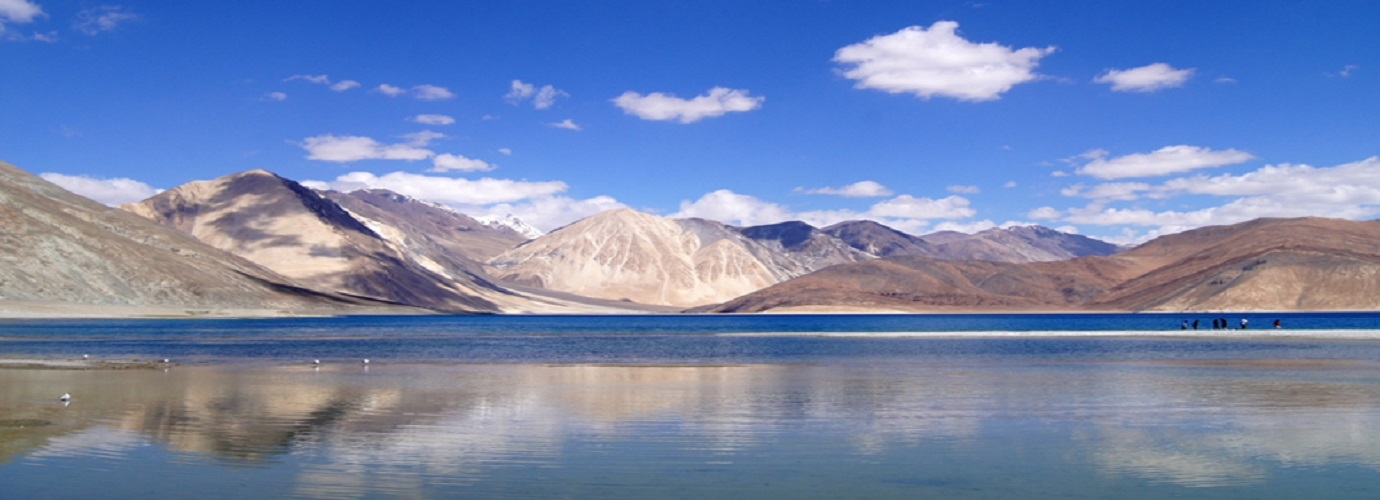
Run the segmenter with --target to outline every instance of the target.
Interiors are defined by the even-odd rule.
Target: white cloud
[[[530,98],[532,104],[535,109],[549,109],[558,97],[568,97],[569,94],[550,85],[539,87],[529,83],[525,83],[520,80],[512,80],[510,90],[503,98],[516,106]]]
[[[420,114],[408,119],[411,121],[422,124],[440,126],[453,124],[456,120],[450,116],[437,114]]]
[[[951,185],[946,188],[948,192],[958,194],[977,194],[981,192],[980,187],[973,185]]]
[[[865,213],[851,210],[823,210],[795,212],[784,206],[728,190],[718,190],[707,194],[694,201],[681,201],[679,212],[670,217],[698,217],[740,226],[762,225],[794,220],[801,220],[817,227],[822,227],[849,220],[872,220],[902,231],[916,234],[928,225],[932,219],[953,219],[970,217],[975,213],[968,205],[969,201],[956,195],[938,200],[902,195],[874,204]]]
[[[1251,154],[1233,149],[1217,151],[1201,147],[1182,145],[1164,147],[1151,153],[1129,155],[1107,159],[1109,152],[1102,150],[1092,150],[1080,156],[1091,160],[1076,171],[1080,174],[1088,175],[1104,179],[1114,179],[1130,177],[1149,177],[1184,172],[1196,169],[1216,167],[1241,163],[1256,158]]]
[[[708,93],[689,100],[658,92],[644,95],[631,91],[626,92],[611,101],[625,112],[646,120],[662,121],[677,120],[683,123],[692,123],[708,117],[718,117],[730,112],[746,112],[760,107],[765,97],[752,97],[746,89],[730,89],[722,87],[714,87]]]
[[[1261,217],[1290,217],[1313,216],[1353,219],[1371,218],[1380,215],[1380,157],[1372,157],[1361,161],[1325,168],[1302,165],[1271,165],[1240,175],[1225,174],[1211,177],[1202,175],[1172,179],[1159,186],[1150,186],[1146,191],[1151,197],[1168,198],[1183,195],[1202,195],[1230,198],[1223,204],[1196,209],[1158,211],[1142,207],[1108,207],[1109,200],[1096,200],[1085,207],[1068,209],[1062,220],[1073,223],[1107,226],[1131,226],[1152,228],[1143,232],[1125,229],[1118,242],[1143,241],[1152,237],[1209,225],[1233,224]]]
[[[1150,191],[1151,187],[1148,183],[1136,182],[1101,183],[1088,188],[1081,184],[1072,185],[1061,190],[1061,195],[1072,197],[1080,197],[1105,201],[1112,201],[1117,200],[1124,201],[1137,200],[1142,192]]]
[[[749,195],[738,194],[725,188],[705,194],[695,201],[681,201],[679,212],[670,216],[677,218],[688,218],[695,217],[719,221],[727,224],[741,226],[751,226],[775,223],[794,219],[797,217],[783,206],[761,200]]]
[[[807,194],[815,194],[836,195],[848,197],[874,197],[889,196],[893,193],[890,189],[879,183],[869,180],[865,180],[837,188],[833,187],[813,188],[815,189],[796,188],[796,191]]]
[[[429,169],[430,172],[439,172],[460,171],[464,172],[485,171],[493,170],[497,167],[482,160],[468,158],[460,155],[450,154],[439,154],[433,158],[433,168]]]
[[[1112,85],[1112,91],[1125,92],[1151,92],[1168,88],[1181,87],[1192,75],[1195,69],[1176,69],[1166,63],[1154,63],[1146,66],[1122,70],[1110,70],[1094,79],[1094,83],[1104,83]]]
[[[402,137],[408,140],[407,144],[416,147],[424,147],[429,145],[432,141],[446,137],[446,135],[441,133],[428,130],[415,132],[402,135]]]
[[[77,20],[73,25],[76,30],[84,34],[93,36],[103,32],[113,31],[121,24],[138,20],[142,17],[126,10],[120,6],[111,6],[107,5],[82,10],[77,15]]]
[[[425,147],[430,140],[436,138],[434,132],[421,132],[407,136],[408,142],[396,144],[383,144],[369,137],[357,136],[337,136],[330,134],[325,134],[306,138],[298,145],[308,151],[307,159],[336,162],[349,162],[375,159],[416,161],[430,158],[436,154]]]
[[[1017,183],[1014,181],[1008,181],[1002,186],[1005,188],[1013,188],[1017,187]]]
[[[502,203],[484,207],[473,207],[455,206],[458,210],[468,214],[502,216],[508,214],[512,214],[543,231],[548,232],[576,221],[604,211],[628,207],[612,197],[602,195],[582,200],[561,196],[540,196],[518,203]]]
[[[931,231],[953,231],[970,234],[974,234],[986,230],[999,227],[997,224],[990,220],[982,220],[978,221],[964,222],[947,221],[936,224]],[[1009,223],[1002,226],[1021,225],[1018,223]]]
[[[1348,64],[1335,74],[1329,74],[1326,76],[1333,76],[1345,78],[1349,78],[1353,72],[1359,68],[1359,66],[1352,64]]]
[[[557,128],[578,131],[582,130],[582,127],[571,120],[573,119],[566,119],[560,122],[549,123],[548,125]]]
[[[917,198],[910,195],[901,195],[892,199],[884,201],[872,206],[868,213],[878,217],[924,219],[953,218],[964,218],[973,216],[976,212],[969,207],[970,202],[965,198],[958,196],[951,196],[940,199],[923,198]]]
[[[0,0],[0,30],[3,30],[3,23],[27,23],[31,22],[35,19],[46,15],[40,6],[27,0]]]
[[[313,84],[326,85],[330,84],[329,76],[325,74],[317,75],[296,74],[284,79],[284,81],[303,80]]]
[[[71,192],[111,206],[141,201],[162,191],[142,182],[127,178],[118,178],[104,179],[81,175],[75,176],[56,173],[41,173],[40,177]]]
[[[1052,207],[1044,206],[1032,210],[1027,213],[1026,217],[1038,220],[1048,220],[1057,219],[1063,216],[1062,212]]]
[[[512,152],[513,151],[509,148],[501,148],[497,151],[506,156],[511,156]]]
[[[374,89],[373,90],[374,92],[381,93],[390,97],[396,97],[406,93],[405,89],[388,84],[381,84]]]
[[[330,89],[334,91],[340,92],[359,87],[362,85],[358,82],[353,80],[344,80],[330,86]]]
[[[505,179],[483,178],[475,180],[440,176],[432,176],[402,172],[394,172],[380,176],[367,172],[350,172],[328,182],[312,181],[310,186],[348,192],[360,189],[381,188],[416,198],[452,205],[490,205],[498,203],[509,203],[557,194],[565,191],[568,186],[562,181],[533,182]]]
[[[1037,79],[1038,75],[1033,72],[1040,59],[1054,51],[1054,47],[1013,49],[994,43],[974,43],[955,35],[959,23],[940,20],[928,28],[910,26],[890,35],[879,35],[863,42],[843,47],[836,52],[833,61],[843,66],[842,75],[857,82],[854,87],[881,90],[890,93],[910,93],[925,99],[937,96],[949,97],[964,101],[984,101],[996,99],[1016,85]]]
[[[272,101],[279,101],[277,102],[285,101],[288,97],[286,93],[282,92],[272,92],[265,94],[264,99]]]
[[[411,94],[415,99],[430,101],[453,99],[454,95],[450,90],[443,87],[426,84],[414,86],[411,90]]]

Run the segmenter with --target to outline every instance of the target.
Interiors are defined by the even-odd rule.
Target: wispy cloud
[[[135,13],[131,12],[120,6],[101,6],[81,10],[77,15],[77,20],[72,27],[83,34],[93,36],[105,32],[113,31],[120,25],[130,22],[140,20],[141,16]]]
[[[465,172],[488,171],[495,169],[496,166],[481,160],[468,158],[460,155],[452,154],[439,154],[433,158],[433,167],[427,171],[434,172],[445,172],[456,171]]]
[[[1109,153],[1104,150],[1093,150],[1079,156],[1089,161],[1077,169],[1077,173],[1105,179],[1113,179],[1133,177],[1151,177],[1178,173],[1205,168],[1209,168],[1242,163],[1256,158],[1249,153],[1234,149],[1216,150],[1201,147],[1182,145],[1164,147],[1151,153],[1141,153],[1109,158]]]
[[[429,159],[435,156],[435,152],[426,148],[430,141],[445,136],[434,132],[425,131],[405,136],[406,142],[386,144],[369,137],[359,136],[337,136],[330,133],[306,138],[297,144],[308,152],[307,159],[343,163],[365,160],[400,160],[413,161]]]
[[[399,87],[384,83],[379,85],[372,90],[375,92],[380,93],[390,97],[396,97],[405,94],[407,91]]]
[[[434,114],[421,114],[409,118],[409,120],[418,123],[428,125],[441,126],[454,124],[456,120],[452,117],[446,115]]]
[[[568,97],[569,94],[550,85],[546,85],[539,87],[533,84],[525,83],[520,80],[512,80],[510,90],[503,98],[515,106],[529,100],[535,109],[547,109],[553,106],[557,97]]]
[[[1181,87],[1194,73],[1195,69],[1176,69],[1166,63],[1154,63],[1146,66],[1122,70],[1110,70],[1094,79],[1095,83],[1110,84],[1113,91],[1124,92],[1151,92],[1168,88]]]
[[[732,89],[721,87],[714,87],[706,94],[690,99],[683,99],[670,94],[656,92],[644,95],[629,90],[611,101],[626,113],[634,115],[646,120],[661,121],[677,120],[681,123],[692,123],[708,117],[718,117],[730,112],[745,112],[760,108],[766,97],[752,96],[747,89]]]
[[[427,84],[413,86],[409,94],[416,99],[430,101],[445,100],[453,98],[454,94],[449,89],[439,86]]]
[[[276,91],[274,92],[270,92],[264,95],[263,99],[265,100],[278,102],[285,101],[288,97],[287,93],[281,92]]]
[[[1016,85],[1038,79],[1034,71],[1040,59],[1054,52],[1055,47],[1014,49],[994,43],[973,43],[957,35],[958,23],[951,21],[939,21],[929,27],[911,26],[892,34],[877,36],[865,41],[838,49],[832,61],[842,66],[841,75],[856,81],[855,88],[875,89],[891,93],[907,93],[926,99],[936,96],[948,97],[964,101],[985,101],[997,99]]]
[[[803,188],[795,188],[796,192],[807,194],[812,194],[835,195],[849,197],[879,197],[893,195],[892,191],[882,184],[869,180],[866,180],[839,187]]]
[[[566,119],[560,122],[549,123],[548,125],[557,128],[569,130],[578,131],[582,130],[582,127],[576,123],[571,119]]]

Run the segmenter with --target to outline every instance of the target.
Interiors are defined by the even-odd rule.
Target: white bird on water
[[[69,393],[64,393],[59,399],[60,401],[65,403],[66,402],[70,401],[71,397]]]
[[[362,360],[362,364],[364,364],[366,365],[370,363],[370,359],[366,358]]]
[[[84,354],[83,357],[84,361],[86,359],[89,359],[89,355],[88,354]]]
[[[314,359],[313,362],[314,365],[320,365],[321,363],[319,359]]]

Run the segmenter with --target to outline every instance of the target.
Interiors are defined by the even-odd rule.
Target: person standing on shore
[[[1200,320],[1196,319],[1192,321],[1192,329],[1194,330],[1198,330],[1199,325],[1199,321]]]
[[[1248,319],[1244,318],[1243,318],[1240,323],[1240,329],[1244,330],[1248,328]]]

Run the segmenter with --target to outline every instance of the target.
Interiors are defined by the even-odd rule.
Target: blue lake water
[[[1124,497],[1358,498],[1380,495],[1380,313],[1250,315],[1251,330],[1208,331],[1209,318],[1236,315],[1202,315],[1198,333],[1178,330],[1188,315],[654,316],[375,317],[243,320],[0,321],[0,358],[172,358],[179,363],[166,370],[0,369],[0,498],[200,498],[671,497],[1023,498]],[[62,392],[74,395],[69,405],[55,400]],[[1266,328],[1276,318],[1285,329]]]

